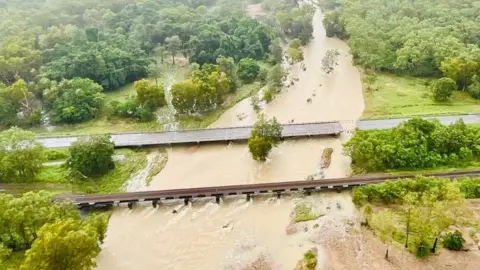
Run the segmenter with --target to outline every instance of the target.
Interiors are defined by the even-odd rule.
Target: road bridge
[[[253,126],[243,126],[245,127],[218,128],[191,130],[163,132],[122,133],[112,134],[112,139],[116,147],[153,146],[183,144],[196,143],[217,142],[246,141],[249,137]],[[293,138],[317,136],[332,136],[339,135],[343,130],[342,125],[338,122],[320,122],[316,123],[290,124],[282,125],[282,138]],[[47,148],[55,148],[68,147],[80,137],[58,136],[56,137],[40,137],[36,139]]]
[[[179,144],[214,142],[245,141],[249,138],[252,126],[242,126],[244,127],[220,128],[204,129],[177,131],[161,132],[140,132],[111,134],[116,147],[123,147],[172,145]],[[290,138],[337,135],[343,131],[342,124],[351,129],[347,132],[353,132],[355,126],[362,130],[379,129],[383,129],[392,128],[411,118],[397,118],[395,119],[385,119],[352,121],[343,121],[325,122],[294,124],[288,124],[282,125],[283,129],[282,138]],[[80,137],[77,136],[54,136],[50,137],[38,137],[37,140],[48,148],[55,148],[68,147]],[[437,119],[443,124],[450,124],[461,119],[467,124],[480,124],[480,114],[471,114],[469,115],[454,115],[423,117],[425,119]]]
[[[183,199],[186,205],[192,198],[197,198],[214,197],[218,203],[222,197],[231,196],[246,195],[248,201],[253,195],[273,193],[280,197],[284,193],[299,191],[308,192],[317,192],[322,190],[343,189],[364,185],[378,183],[388,180],[395,180],[409,178],[413,178],[417,175],[410,174],[408,175],[393,175],[363,176],[344,178],[329,179],[270,183],[220,186],[179,189],[148,191],[124,193],[112,194],[84,195],[57,197],[62,200],[68,199],[72,200],[77,206],[81,207],[113,205],[121,203],[127,203],[129,207],[138,202],[150,202],[155,207],[163,200]],[[432,176],[450,178],[480,176],[480,170],[474,170],[470,171],[460,171],[444,173],[437,173],[425,174],[425,176]]]

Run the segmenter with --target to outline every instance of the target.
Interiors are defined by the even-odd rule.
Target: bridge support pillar
[[[158,205],[160,200],[153,200],[152,202],[152,206],[153,208],[157,208]]]
[[[215,196],[215,202],[218,204],[220,204],[221,198],[223,196]]]
[[[129,202],[127,205],[129,209],[133,209],[133,207],[135,203],[133,202]]]
[[[280,199],[282,195],[282,193],[281,192],[277,192],[277,199]]]
[[[190,202],[190,198],[184,198],[184,205],[187,206],[188,206],[189,202]]]
[[[249,193],[245,194],[247,195],[246,200],[249,201],[251,200],[251,194]]]
[[[312,194],[311,190],[305,190],[305,195],[310,196]]]

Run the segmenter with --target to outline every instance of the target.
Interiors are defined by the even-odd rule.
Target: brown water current
[[[288,235],[284,231],[291,221],[291,213],[296,203],[309,200],[322,209],[333,203],[333,210],[328,210],[322,218],[312,222],[320,224],[319,230],[325,229],[325,224],[340,223],[354,215],[354,208],[348,194],[326,194],[306,198],[290,197],[279,199],[257,198],[247,203],[244,198],[227,199],[219,205],[209,201],[195,202],[186,208],[180,202],[162,206],[156,209],[146,206],[137,206],[133,211],[119,206],[111,217],[104,246],[98,258],[98,269],[118,270],[129,269],[242,269],[262,255],[274,269],[293,269],[306,250],[312,247],[319,247],[319,270],[324,260],[321,244],[310,241],[311,235],[315,230]],[[314,173],[328,178],[345,176],[349,174],[350,160],[341,153],[341,145],[349,136],[343,135],[339,138],[327,138],[284,141],[272,151],[264,164],[253,161],[245,144],[223,144],[173,148],[168,151],[168,162],[162,172],[155,177],[147,189],[161,189],[302,180]],[[322,23],[322,14],[318,11],[314,17],[314,38],[304,49],[306,71],[301,70],[300,64],[290,66],[289,77],[298,77],[299,81],[289,88],[285,88],[271,103],[264,106],[263,111],[269,117],[275,116],[281,123],[287,123],[293,119],[294,123],[337,120],[351,120],[352,124],[361,116],[364,106],[359,72],[352,64],[347,45],[340,40],[327,38]],[[247,98],[223,114],[211,127],[224,127],[253,124],[256,117]],[[339,64],[333,73],[326,75],[320,68],[325,51],[331,48],[340,50]],[[322,151],[326,146],[334,149],[331,165],[323,173],[320,169]],[[341,203],[341,209],[335,208],[335,203]],[[239,121],[239,114],[248,116]],[[173,209],[178,210],[176,214],[171,213]],[[311,97],[311,103],[306,102]]]

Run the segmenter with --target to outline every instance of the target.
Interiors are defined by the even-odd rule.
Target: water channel
[[[339,224],[353,215],[354,209],[348,193],[336,194],[322,194],[304,198],[297,196],[281,198],[257,198],[247,203],[244,198],[228,198],[219,205],[209,201],[196,202],[185,207],[180,202],[161,206],[157,209],[139,206],[131,210],[124,207],[117,208],[111,217],[103,249],[97,260],[99,269],[111,270],[136,269],[248,269],[247,265],[260,258],[267,260],[272,269],[293,269],[306,250],[312,247],[319,248],[319,268],[326,259],[322,257],[321,245],[311,240],[313,234],[318,235],[331,230],[329,224]],[[160,189],[301,180],[318,171],[323,149],[331,146],[334,150],[330,167],[323,172],[325,178],[348,176],[350,160],[342,154],[341,144],[349,138],[345,134],[339,138],[327,138],[284,141],[274,149],[264,165],[253,161],[245,144],[222,144],[171,148],[168,152],[169,157],[167,165],[153,180],[148,189]],[[299,63],[290,67],[290,76],[299,78],[295,85],[285,89],[269,104],[262,109],[268,117],[274,116],[282,123],[287,123],[293,119],[295,123],[336,120],[357,120],[363,111],[364,105],[359,71],[352,64],[347,45],[340,40],[327,38],[322,23],[322,15],[318,10],[314,17],[314,38],[304,49],[306,71],[301,70]],[[325,216],[319,220],[305,223],[302,232],[289,235],[285,232],[291,220],[291,213],[296,202],[308,199],[324,211]],[[225,112],[211,127],[226,127],[251,124],[257,119],[250,105],[250,100],[246,99]],[[326,75],[320,69],[322,59],[327,49],[338,49],[341,54],[337,68],[332,74]],[[342,204],[341,210],[329,205]],[[247,116],[239,121],[239,114]]]

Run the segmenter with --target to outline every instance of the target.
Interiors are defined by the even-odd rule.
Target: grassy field
[[[376,73],[376,79],[370,79],[370,83],[365,74],[364,77],[364,86],[365,108],[362,118],[392,118],[406,116],[437,115],[442,114],[463,114],[480,112],[480,100],[474,99],[464,92],[456,91],[448,102],[441,103],[433,101],[430,95],[429,87],[427,86],[429,79],[423,78],[403,77],[382,73]]]
[[[140,150],[136,151],[129,149],[120,149],[115,152],[116,155],[125,155],[124,159],[115,162],[116,167],[105,175],[97,178],[83,179],[76,179],[69,175],[67,168],[61,165],[49,166],[44,166],[41,171],[37,176],[36,181],[32,183],[12,184],[2,185],[2,189],[9,193],[20,194],[31,191],[47,190],[56,193],[112,193],[122,191],[122,187],[129,178],[131,174],[136,172],[146,166],[146,160],[147,150]]]

